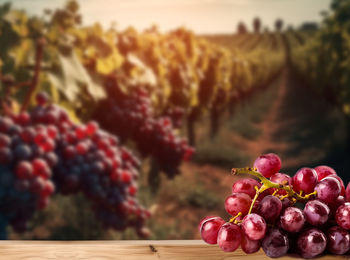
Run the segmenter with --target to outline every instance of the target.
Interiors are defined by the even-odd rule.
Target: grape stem
[[[287,194],[284,198],[289,197],[293,198],[299,201],[301,201],[308,200],[311,196],[316,195],[317,192],[315,191],[311,193],[304,196],[303,197],[302,192],[298,193],[294,191],[290,185],[280,184],[272,182],[264,176],[254,168],[246,167],[248,168],[233,168],[231,172],[232,175],[245,174],[251,175],[259,179],[263,185],[257,191],[254,197],[248,213],[249,214],[250,214],[257,199],[259,195],[263,192],[268,189],[273,188],[280,190],[284,190],[288,193]]]
[[[241,213],[243,212],[239,212],[236,216],[232,217],[229,221],[230,223],[235,222],[233,223],[237,224],[237,220],[236,219],[243,214]]]

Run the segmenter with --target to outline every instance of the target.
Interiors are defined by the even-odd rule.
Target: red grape
[[[347,202],[339,207],[336,212],[335,217],[337,224],[341,227],[347,230],[350,230],[350,203]]]
[[[87,143],[81,142],[76,145],[76,149],[77,153],[81,155],[85,155],[88,151],[88,146],[85,144]]]
[[[260,249],[261,245],[261,241],[259,240],[252,240],[247,237],[243,231],[241,233],[241,247],[243,251],[247,254],[251,254],[256,252]]]
[[[200,229],[200,233],[202,238],[206,243],[211,244],[217,244],[218,237],[218,233],[222,225],[226,223],[225,222],[222,218],[218,217],[213,217],[202,221],[202,223]]]
[[[39,158],[32,160],[33,174],[36,176],[41,176],[47,179],[47,178],[51,177],[51,173],[50,169],[47,164],[46,161],[40,158]]]
[[[217,216],[207,216],[203,218],[198,225],[198,229],[200,233],[201,231],[202,224],[207,220],[215,217]]]
[[[345,186],[343,180],[337,175],[330,175],[326,177],[333,177],[338,180],[341,186],[341,190],[340,194],[341,196],[345,196]]]
[[[284,211],[280,218],[280,223],[282,228],[287,231],[290,232],[294,233],[295,232],[299,232],[304,226],[305,222],[305,218],[303,213],[299,208],[293,207],[289,207],[284,210]]]
[[[248,194],[242,193],[233,193],[233,194],[227,197],[225,201],[225,208],[228,213],[233,216],[237,215],[240,211],[243,215],[246,215],[248,213],[252,201]]]
[[[272,153],[268,153],[270,154],[265,154],[260,156],[255,160],[254,164],[254,168],[257,168],[258,172],[260,172],[264,177],[269,178],[274,174],[278,172],[281,168],[281,161],[279,157],[276,154]]]
[[[308,194],[312,192],[314,189],[318,179],[317,174],[315,170],[310,168],[301,168],[293,177],[293,187],[294,191],[298,192],[302,191],[304,194]]]
[[[75,133],[76,138],[80,140],[84,139],[86,136],[86,130],[84,126],[80,126],[76,128]]]
[[[47,131],[47,133],[50,138],[55,139],[57,137],[58,133],[58,131],[56,127],[51,125],[52,126],[48,126]]]
[[[16,176],[21,179],[31,178],[33,174],[33,170],[32,165],[28,162],[26,161],[22,161],[17,165],[16,170]]]
[[[329,217],[330,211],[329,207],[324,203],[318,200],[313,200],[307,202],[303,211],[307,222],[312,225],[315,226],[320,226],[326,223]]]
[[[48,95],[44,92],[41,92],[37,94],[36,97],[36,101],[38,105],[42,105],[41,106],[46,104],[49,100],[49,99]]]
[[[315,168],[314,168],[318,176],[318,181],[319,181],[326,177],[330,175],[337,175],[335,170],[332,168],[331,167],[322,165],[323,166],[319,166]]]
[[[217,238],[217,242],[219,246],[223,251],[228,252],[232,252],[236,250],[240,245],[241,241],[241,232],[239,226],[235,224],[231,223],[226,223],[221,226],[221,227],[218,233]]]
[[[250,178],[246,178],[237,181],[233,184],[232,191],[234,193],[243,193],[247,194],[253,199],[256,193],[255,186],[260,189],[261,185],[257,180]]]
[[[315,188],[316,193],[317,191],[316,198],[326,203],[330,203],[332,202],[340,195],[341,191],[341,186],[339,182],[336,178],[335,178],[331,176],[325,178],[318,183],[317,184]]]
[[[54,184],[50,181],[46,181],[44,186],[41,192],[41,196],[43,197],[47,197],[51,195],[55,190],[55,188]]]
[[[17,116],[16,121],[17,121],[19,125],[23,126],[27,125],[30,121],[30,116],[27,112],[23,112],[21,113]]]
[[[40,177],[36,177],[32,179],[31,179],[30,183],[30,187],[29,188],[32,193],[41,194],[45,187],[46,183],[46,182],[43,178],[39,176]]]
[[[11,142],[11,138],[9,136],[2,134],[0,134],[0,148],[6,148],[10,146]]]
[[[93,135],[96,131],[98,129],[98,125],[97,122],[93,121],[89,122],[86,126],[86,131],[88,135]]]
[[[259,215],[254,213],[252,213],[247,215],[243,218],[242,225],[242,229],[245,234],[249,239],[254,240],[258,240],[262,239],[265,235],[266,231],[266,223],[264,219]]]
[[[291,185],[292,183],[292,179],[289,175],[281,173],[275,173],[275,174],[271,176],[270,181],[276,183],[286,185]],[[285,195],[288,193],[284,190],[280,190],[276,193],[278,194],[281,195]]]
[[[49,139],[48,138],[45,142],[40,145],[40,146],[45,152],[49,152],[53,151],[53,150],[55,147],[55,142],[53,140]]]

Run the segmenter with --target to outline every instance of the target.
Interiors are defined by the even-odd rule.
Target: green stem
[[[232,217],[229,221],[230,223],[235,222],[236,225],[236,219],[243,214],[241,213],[243,212],[239,212],[236,216]]]
[[[266,190],[270,188],[266,185],[264,184],[259,188],[261,189],[258,189],[254,197],[249,210],[248,214],[250,214],[252,211],[254,205],[259,195]]]
[[[261,187],[257,192],[253,200],[249,213],[251,213],[251,211],[256,200],[259,194],[260,194],[267,189],[271,188],[275,188],[281,190],[285,190],[287,193],[288,197],[292,197],[296,199],[297,200],[301,200],[301,201],[309,199],[310,196],[316,195],[316,191],[313,192],[304,196],[295,192],[290,185],[279,184],[277,183],[272,182],[268,179],[265,177],[255,169],[251,168],[233,168],[232,170],[232,174],[235,175],[242,174],[246,174],[251,175],[256,177],[260,180],[263,185]]]

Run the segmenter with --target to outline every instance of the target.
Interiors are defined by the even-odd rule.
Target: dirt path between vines
[[[268,152],[273,152],[278,154],[282,159],[284,169],[293,171],[302,166],[311,166],[318,163],[324,163],[325,159],[328,155],[327,152],[333,150],[344,142],[345,131],[344,120],[340,114],[324,99],[315,95],[314,91],[310,89],[297,79],[295,77],[289,68],[285,68],[282,73],[278,81],[276,97],[270,102],[273,102],[264,119],[257,127],[261,130],[261,134],[254,140],[243,138],[233,134],[233,137],[239,146],[253,159],[262,154]]]
[[[288,144],[284,142],[277,142],[272,139],[280,125],[278,111],[280,111],[282,105],[286,97],[288,81],[289,81],[289,73],[287,69],[284,69],[279,79],[279,85],[277,88],[278,94],[277,92],[276,99],[272,100],[273,104],[269,110],[267,115],[263,121],[257,126],[261,131],[260,136],[255,140],[251,140],[245,139],[243,144],[247,152],[254,158],[255,158],[267,151],[275,151],[285,150]]]

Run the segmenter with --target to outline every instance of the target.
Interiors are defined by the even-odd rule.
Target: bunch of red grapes
[[[225,209],[233,217],[227,222],[218,216],[210,216],[205,218],[200,222],[199,229],[202,239],[208,244],[218,244],[221,249],[226,252],[233,252],[240,246],[243,251],[248,254],[257,252],[261,247],[267,256],[274,258],[283,256],[288,253],[293,254],[297,253],[304,258],[314,258],[326,252],[331,254],[342,255],[350,251],[350,183],[346,189],[343,182],[332,167],[324,166],[319,166],[315,168],[302,168],[292,177],[280,172],[281,166],[281,160],[276,154],[270,153],[258,157],[254,164],[254,168],[233,169],[233,174],[251,174],[257,178],[243,178],[234,183],[232,189],[232,194],[225,199]]]
[[[194,148],[190,147],[186,139],[179,136],[173,126],[171,119],[168,117],[156,117],[151,105],[151,101],[147,92],[142,89],[137,89],[129,95],[124,94],[117,86],[113,86],[113,81],[109,81],[105,84],[112,84],[107,90],[109,90],[109,98],[100,104],[96,110],[95,117],[104,128],[116,134],[124,141],[131,139],[136,145],[142,156],[152,156],[158,162],[160,169],[166,173],[168,177],[173,177],[180,172],[178,169],[183,160],[189,160],[194,152]]]
[[[41,93],[36,96],[37,105],[30,113],[24,112],[18,115],[0,118],[0,216],[5,219],[18,231],[24,231],[28,221],[36,209],[43,209],[48,205],[50,196],[55,190],[60,193],[65,194],[83,193],[90,202],[98,220],[100,220],[104,227],[122,230],[129,226],[133,226],[142,233],[144,222],[149,217],[150,213],[140,205],[136,198],[139,161],[129,150],[124,147],[120,146],[118,138],[100,129],[96,122],[90,122],[86,124],[77,124],[71,121],[66,111],[57,105],[49,104],[47,94]]]
[[[49,126],[31,124],[31,116],[25,112],[17,116],[7,117],[0,117],[0,214],[4,223],[10,223],[16,231],[24,231],[26,226],[26,222],[31,218],[36,209],[43,209],[48,205],[50,197],[55,190],[55,186],[52,181],[52,162],[56,157],[53,152],[56,146],[55,135],[57,135],[56,129]],[[41,137],[43,133],[47,133],[44,138]]]

